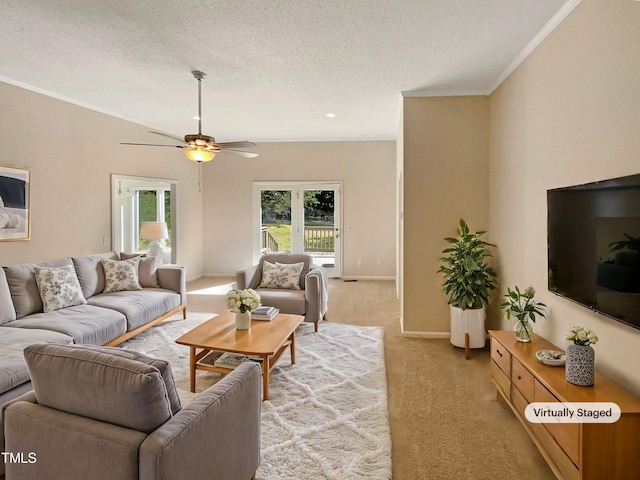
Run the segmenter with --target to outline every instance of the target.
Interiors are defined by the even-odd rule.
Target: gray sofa
[[[105,286],[105,275],[101,260],[119,260],[119,254],[109,253],[59,259],[35,264],[18,264],[0,268],[0,406],[33,389],[23,351],[25,347],[38,343],[67,345],[72,344],[117,345],[171,316],[181,311],[186,319],[186,274],[183,267],[171,266],[160,266],[154,272],[142,270],[142,263],[139,277],[143,290],[102,293]],[[87,303],[44,313],[43,306],[35,276],[35,266],[56,267],[72,265]],[[4,451],[3,425],[0,420],[0,450]],[[4,474],[4,463],[0,461],[0,475]]]
[[[47,479],[138,480],[196,480],[247,480],[254,478],[260,459],[261,372],[259,365],[252,362],[241,365],[222,380],[204,391],[185,408],[181,407],[168,362],[123,349],[81,345],[65,346],[40,344],[27,347],[25,353],[35,390],[7,403],[2,409],[7,452],[23,452],[24,462],[8,462],[6,466],[7,480]]]
[[[170,316],[181,311],[186,319],[186,276],[184,268],[175,266],[160,266],[152,276],[140,272],[140,282],[144,288],[136,291],[121,291],[104,294],[105,277],[101,259],[119,260],[118,254],[110,253],[66,258],[34,264],[22,264],[6,266],[0,269],[0,405],[31,389],[27,367],[22,353],[25,346],[35,343],[117,345]],[[35,277],[35,266],[56,267],[72,264],[87,303],[45,313]],[[144,285],[156,285],[151,288]]]

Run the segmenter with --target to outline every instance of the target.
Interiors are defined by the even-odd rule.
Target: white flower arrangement
[[[596,344],[599,339],[595,332],[585,327],[579,326],[574,326],[566,335],[566,340],[575,344],[585,346]]]
[[[226,308],[234,312],[242,312],[240,313],[250,312],[256,309],[260,306],[261,302],[260,296],[252,289],[246,289],[242,290],[232,290],[227,293]]]

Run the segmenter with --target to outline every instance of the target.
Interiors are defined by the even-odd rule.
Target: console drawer
[[[579,432],[580,424],[576,423],[546,423],[542,424],[553,437],[558,444],[575,465],[579,465]],[[545,388],[539,381],[535,380],[534,384],[535,392],[534,394],[535,402],[558,402],[558,399]]]
[[[493,336],[491,339],[491,358],[506,375],[510,376],[511,359],[511,355],[507,349],[497,340]]]
[[[522,419],[525,419],[525,410],[527,406],[530,402],[526,399],[518,389],[512,386],[511,395],[511,401],[516,410]]]
[[[490,366],[492,378],[497,388],[507,401],[511,400],[510,399],[510,392],[511,386],[509,377],[498,367],[496,363],[492,361]]]
[[[512,357],[511,370],[511,380],[513,385],[516,386],[528,402],[534,402],[534,377],[519,361]]]

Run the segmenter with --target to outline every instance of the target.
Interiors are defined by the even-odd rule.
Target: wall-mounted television
[[[610,317],[640,330],[640,174],[585,184],[547,190],[548,224],[548,287],[551,292],[574,301],[594,311]]]

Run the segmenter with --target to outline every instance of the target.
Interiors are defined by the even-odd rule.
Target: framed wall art
[[[0,166],[0,241],[11,241],[30,240],[31,224],[30,187],[30,170],[23,168],[4,166]]]

